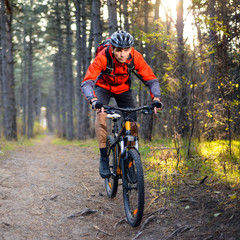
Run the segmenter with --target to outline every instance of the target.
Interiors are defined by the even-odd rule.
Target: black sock
[[[107,157],[107,148],[100,148],[100,153],[101,157]]]

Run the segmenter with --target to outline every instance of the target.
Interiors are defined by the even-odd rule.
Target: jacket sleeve
[[[153,97],[157,97],[160,98],[160,89],[159,82],[157,78],[153,72],[151,68],[146,62],[143,57],[138,51],[134,50],[134,59],[135,69],[140,77],[140,80],[149,88],[152,99]]]
[[[89,102],[94,96],[95,98],[93,89],[96,81],[102,70],[106,69],[107,60],[106,59],[103,54],[99,54],[94,60],[90,66],[89,67],[83,80],[81,85],[81,89],[83,94]]]

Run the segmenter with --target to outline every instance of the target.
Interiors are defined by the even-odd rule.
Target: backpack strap
[[[131,62],[127,64],[128,63],[124,63],[127,65],[128,69],[128,74],[130,75],[132,71],[133,71],[135,67],[134,62],[134,58],[132,55],[132,59]]]
[[[136,77],[142,81],[143,81],[143,79],[134,68],[132,71],[132,72]]]
[[[111,74],[114,68],[114,65],[113,60],[110,54],[109,50],[110,46],[109,45],[106,49],[106,50],[107,63],[106,70],[101,73],[108,75],[112,75]],[[126,64],[128,69],[128,73],[129,75],[133,72],[135,76],[136,76],[140,79],[142,79],[140,75],[139,76],[135,70],[134,58],[132,55],[132,60],[131,62],[127,64],[128,63],[124,63]]]
[[[112,73],[114,66],[113,60],[109,52],[109,50],[110,46],[109,45],[106,49],[107,64],[106,69],[107,70],[103,71],[103,75],[104,74],[110,75]]]
[[[138,78],[142,81],[144,80],[142,78],[135,69],[134,58],[132,55],[132,61],[130,63],[126,64],[128,67],[128,74],[130,75],[132,73]]]

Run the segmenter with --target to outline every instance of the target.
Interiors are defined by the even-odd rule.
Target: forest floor
[[[240,196],[238,191],[237,198],[233,199],[229,197],[230,190],[228,186],[220,185],[213,187],[202,184],[198,186],[182,183],[172,195],[157,195],[146,181],[145,192],[145,214],[141,225],[134,229],[126,223],[120,184],[117,197],[109,200],[105,193],[104,182],[98,174],[99,163],[97,154],[92,151],[90,147],[62,146],[51,144],[52,136],[47,136],[33,146],[21,147],[14,151],[7,154],[0,162],[0,240],[44,239],[65,240],[71,239],[75,240],[102,239],[107,240],[158,239],[162,240],[177,239],[190,240],[194,239],[205,240],[215,239],[240,240]]]

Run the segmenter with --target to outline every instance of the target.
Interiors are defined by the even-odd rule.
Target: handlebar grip
[[[161,109],[163,109],[163,103],[158,101],[154,101],[151,106],[152,111],[154,108],[155,107]]]

